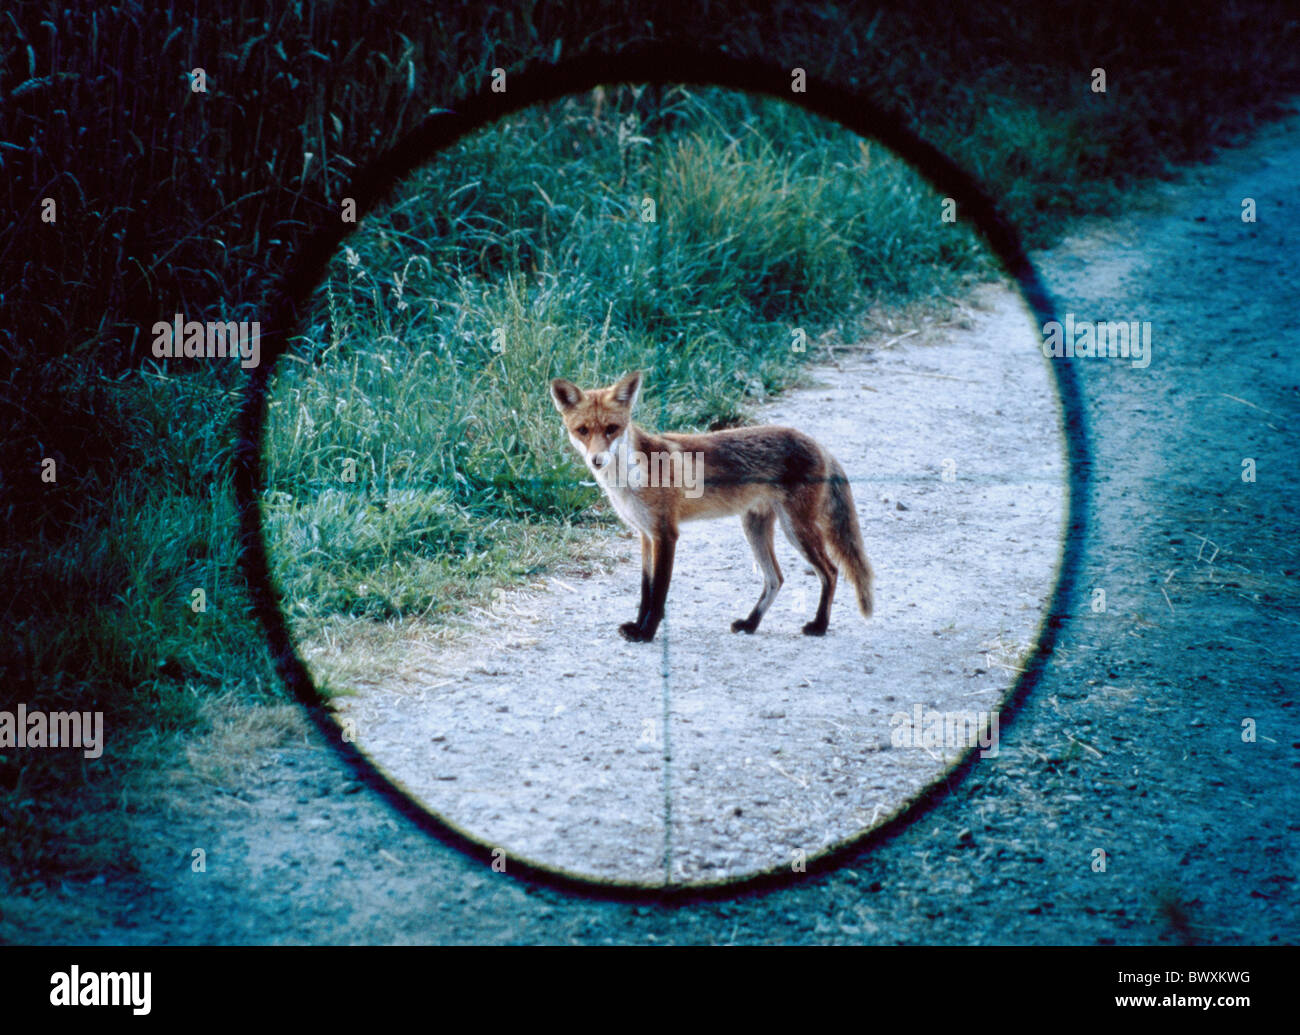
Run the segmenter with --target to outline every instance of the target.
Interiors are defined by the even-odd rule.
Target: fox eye
[[[576,429],[576,432],[579,437],[586,437],[589,433],[589,429],[586,425],[582,425]]]
[[[619,426],[610,424],[606,428],[606,437],[612,438],[616,436],[619,431]]]

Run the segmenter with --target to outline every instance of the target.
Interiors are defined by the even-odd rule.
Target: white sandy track
[[[941,712],[992,711],[1000,705],[1039,626],[1059,558],[1066,494],[1061,425],[1056,396],[1027,311],[1011,290],[987,287],[971,326],[924,344],[899,343],[884,352],[853,351],[814,372],[824,387],[790,393],[762,413],[763,421],[797,426],[828,446],[848,471],[876,580],[876,615],[864,622],[843,579],[825,638],[800,635],[816,606],[817,580],[778,534],[777,551],[787,582],[756,635],[731,634],[729,623],[749,612],[761,586],[737,519],[685,525],[679,545],[666,622],[653,645],[625,643],[615,627],[635,614],[639,589],[639,545],[629,536],[610,539],[618,560],[612,575],[553,581],[549,592],[504,594],[497,630],[466,633],[451,645],[413,637],[400,663],[373,670],[339,706],[341,716],[355,720],[359,746],[411,796],[471,837],[517,858],[603,882],[708,882],[791,865],[888,819],[948,770],[962,752],[950,747],[892,746],[893,716],[921,707]],[[645,385],[642,406],[653,414],[654,384]]]

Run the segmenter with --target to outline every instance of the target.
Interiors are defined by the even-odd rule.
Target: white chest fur
[[[629,436],[625,433],[610,446],[611,460],[603,469],[594,472],[597,481],[604,490],[615,510],[623,520],[637,531],[649,534],[652,526],[650,513],[640,492],[646,481],[646,472],[640,462],[644,459],[633,452],[629,443]]]
[[[624,487],[605,485],[605,490],[614,508],[623,520],[636,530],[648,534],[651,530],[650,514],[636,490]]]

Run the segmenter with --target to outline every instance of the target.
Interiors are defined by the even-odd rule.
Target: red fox
[[[749,615],[730,624],[733,632],[754,633],[784,582],[773,549],[774,524],[778,519],[787,538],[816,571],[822,585],[816,615],[802,630],[805,635],[824,635],[840,566],[854,587],[862,615],[871,617],[873,573],[865,551],[852,495],[842,466],[812,438],[792,428],[775,426],[748,427],[701,434],[651,434],[632,423],[631,416],[641,388],[641,371],[632,371],[610,387],[585,391],[561,377],[551,381],[550,392],[573,444],[623,520],[640,534],[642,557],[641,595],[637,618],[618,627],[622,637],[635,642],[651,642],[663,617],[680,522],[738,514],[764,580],[762,593]]]

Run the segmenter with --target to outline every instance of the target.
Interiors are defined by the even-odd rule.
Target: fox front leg
[[[641,550],[642,570],[640,599],[636,621],[623,623],[619,628],[620,634],[626,639],[633,642],[640,642],[644,638],[641,634],[650,608],[652,596],[652,576],[654,551],[651,537],[641,532]]]
[[[663,617],[667,592],[671,577],[677,535],[675,531],[668,531],[652,539],[642,535],[643,553],[642,600],[637,620],[622,624],[619,628],[620,635],[631,642],[648,642],[652,640]]]
[[[653,541],[648,535],[642,533],[640,537],[642,570],[640,600],[635,623],[625,623],[638,628],[643,626],[650,607],[652,593]]]

